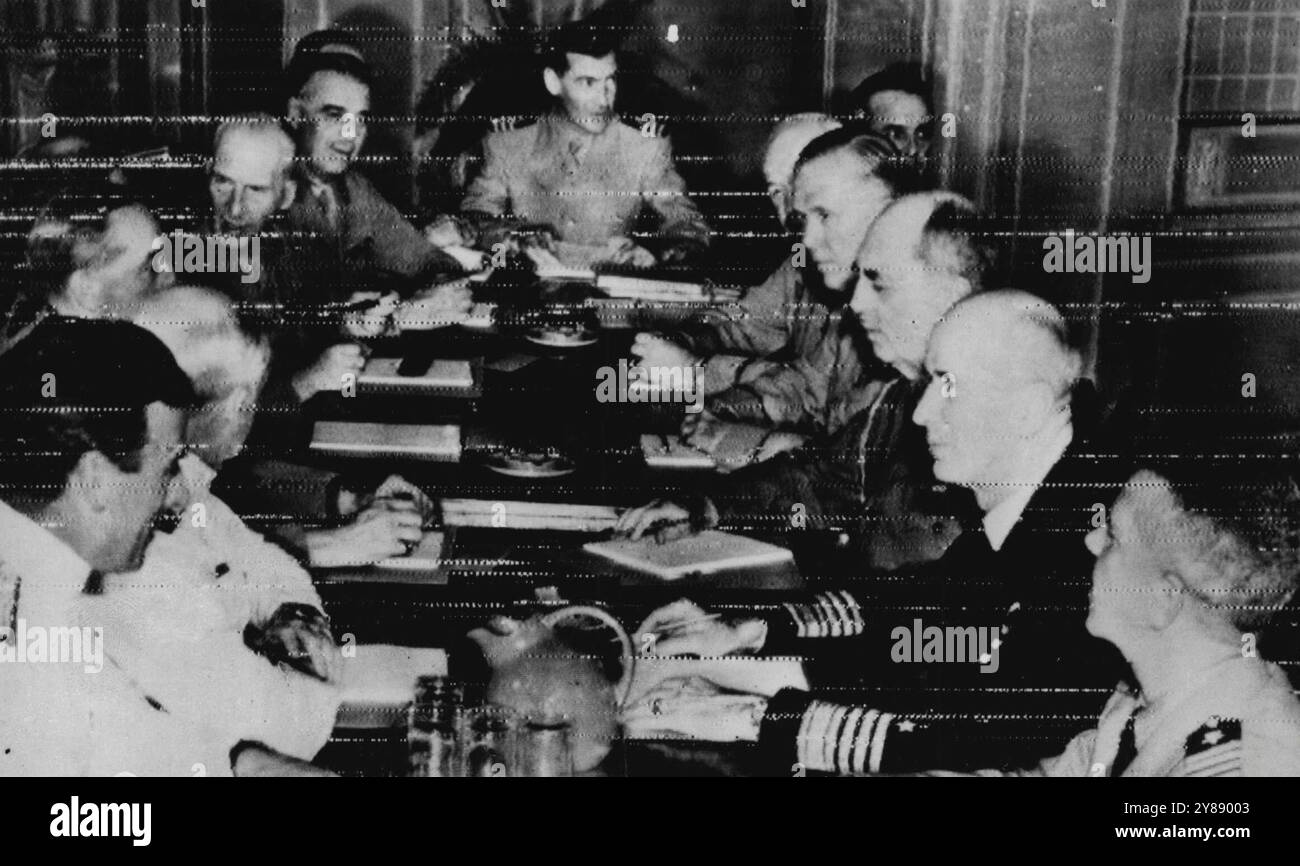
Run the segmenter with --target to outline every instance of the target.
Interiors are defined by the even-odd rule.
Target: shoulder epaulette
[[[1182,776],[1220,776],[1239,775],[1242,771],[1242,725],[1240,719],[1223,719],[1213,716],[1209,721],[1187,737],[1184,746],[1184,759],[1177,769],[1176,774]]]

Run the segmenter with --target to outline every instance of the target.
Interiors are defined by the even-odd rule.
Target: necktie
[[[1140,707],[1135,707],[1133,711],[1129,716],[1120,737],[1119,744],[1116,755],[1110,774],[1113,777],[1121,776],[1130,765],[1137,755],[1135,729],[1135,724],[1137,716],[1140,711]]]
[[[576,172],[581,166],[590,147],[590,142],[586,137],[570,139],[568,146],[568,164],[570,173]]]
[[[327,222],[331,229],[337,231],[339,223],[339,207],[337,195],[330,184],[321,182],[313,185],[313,192],[321,204]]]

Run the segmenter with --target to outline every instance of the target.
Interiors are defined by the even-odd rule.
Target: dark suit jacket
[[[1059,752],[1075,734],[1092,726],[1117,681],[1128,676],[1128,666],[1115,648],[1085,630],[1093,558],[1083,544],[1100,504],[1108,508],[1128,474],[1126,461],[1092,452],[1086,444],[1074,443],[1045,479],[1000,550],[993,552],[981,527],[970,527],[939,562],[910,579],[855,583],[853,592],[867,626],[861,638],[816,641],[796,639],[788,617],[772,617],[766,653],[810,656],[809,678],[833,703],[859,705],[894,713],[880,759],[881,772],[1030,766]],[[997,628],[1001,633],[997,670],[984,673],[978,663],[895,661],[901,627],[909,641],[920,620],[920,627]],[[761,742],[784,770],[794,761],[794,741],[804,710],[816,696],[787,690],[770,702]]]
[[[822,578],[846,579],[850,575],[898,568],[937,560],[960,532],[957,517],[975,508],[967,490],[939,485],[933,477],[933,461],[928,452],[923,431],[910,420],[926,384],[897,377],[886,383],[871,405],[854,415],[837,435],[720,478],[711,492],[725,530],[784,532],[783,542],[798,553],[801,569]],[[793,521],[796,508],[806,521]]]

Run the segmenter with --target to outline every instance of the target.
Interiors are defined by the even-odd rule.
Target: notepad
[[[644,434],[641,438],[641,446],[647,466],[659,468],[709,469],[716,468],[717,464],[714,458],[709,454],[684,442],[679,435]]]
[[[393,571],[433,571],[439,568],[442,558],[444,539],[444,534],[440,532],[426,532],[421,541],[408,555],[395,557],[382,561],[375,566],[379,569]]]
[[[753,539],[709,529],[696,535],[661,544],[650,536],[636,541],[622,539],[586,544],[584,550],[629,568],[656,575],[665,580],[676,580],[692,574],[709,574],[727,570],[775,564],[794,560],[790,550]]]
[[[598,532],[612,528],[619,516],[618,511],[610,506],[556,503],[519,502],[465,499],[443,499],[440,503],[444,526],[508,529],[515,530],[553,530],[583,532]]]
[[[357,382],[360,387],[374,389],[418,389],[439,390],[472,388],[474,383],[471,361],[434,359],[426,370],[416,375],[404,375],[398,370],[404,362],[401,358],[371,358],[358,377]]]
[[[373,423],[335,422],[318,422],[314,428],[311,449],[321,453],[349,456],[386,456],[431,460],[458,461],[461,455],[461,433],[458,425],[396,425]]]

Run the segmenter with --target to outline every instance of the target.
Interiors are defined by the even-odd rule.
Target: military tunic
[[[666,246],[707,245],[710,230],[686,193],[685,183],[674,167],[670,143],[664,137],[646,136],[616,120],[599,134],[593,134],[567,119],[553,113],[524,128],[493,133],[484,140],[484,169],[471,185],[460,209],[469,216],[478,216],[485,233],[479,245],[493,242],[492,231],[516,223],[548,225],[558,234],[560,259],[569,266],[584,267],[597,263],[600,252],[613,237],[630,237],[643,208],[649,207],[659,215],[658,239]]]
[[[1061,755],[1044,761],[1028,775],[1063,776],[1113,776],[1130,718],[1135,756],[1117,775],[1128,776],[1300,776],[1300,705],[1280,667],[1257,658],[1238,657],[1227,660],[1191,680],[1188,688],[1149,704],[1127,689],[1117,690],[1104,709],[1097,727],[1074,738]]]

